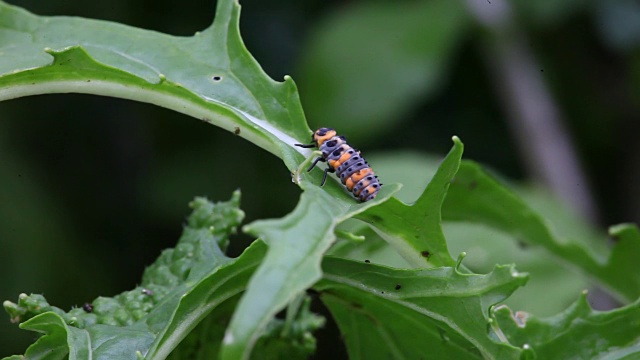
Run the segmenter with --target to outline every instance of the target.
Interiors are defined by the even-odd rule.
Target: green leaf
[[[170,319],[166,319],[166,314],[155,318],[150,318],[148,322],[155,327],[162,325],[162,331],[158,333],[157,337],[146,355],[146,359],[165,359],[184,337],[185,337],[214,309],[225,301],[244,291],[251,276],[264,256],[266,249],[260,241],[256,241],[244,251],[242,255],[229,265],[220,267],[217,271],[210,273],[180,297],[179,302],[171,307],[164,305],[171,314]]]
[[[0,65],[0,100],[36,94],[60,92],[79,92],[113,96],[146,102],[173,109],[215,124],[246,138],[282,158],[289,169],[295,169],[309,150],[296,148],[292,145],[309,136],[294,83],[288,77],[284,83],[277,83],[267,77],[242,44],[238,29],[239,5],[232,1],[219,1],[215,21],[210,28],[189,38],[175,37],[112,23],[67,17],[39,17],[0,2],[0,53],[21,54],[17,57],[2,57]],[[254,342],[274,314],[298,293],[308,287],[320,277],[320,258],[333,239],[333,225],[357,213],[386,200],[400,187],[388,184],[377,199],[366,204],[357,204],[337,181],[331,181],[322,192],[311,179],[317,176],[318,172],[302,175],[302,187],[307,190],[298,209],[314,208],[312,212],[300,214],[301,209],[282,221],[283,228],[290,228],[292,220],[297,228],[287,232],[289,239],[280,248],[269,234],[263,237],[270,246],[269,255],[240,305],[230,329],[237,330],[242,317],[249,320],[235,338],[245,342],[240,348],[250,352],[249,339]],[[286,252],[299,246],[299,252],[288,260],[274,279],[265,280],[263,276],[282,260]],[[308,225],[312,219],[321,219],[313,224],[318,231],[313,241],[299,241],[308,229],[301,225]],[[254,302],[266,305],[252,311],[266,310],[256,317],[249,317]],[[118,314],[108,320],[115,324],[129,321]],[[113,304],[109,301],[101,301],[99,309],[109,309]],[[275,283],[270,291],[262,292],[264,286]],[[255,223],[255,233],[261,232],[260,224]],[[160,343],[157,351],[167,353]],[[185,270],[178,264],[175,270]],[[319,199],[322,204],[311,204]],[[268,225],[263,232],[270,232]]]
[[[316,350],[316,341],[312,333],[324,324],[324,318],[315,314],[310,311],[310,298],[305,295],[294,300],[287,309],[287,315],[285,320],[275,318],[270,322],[264,335],[260,338],[252,355],[252,359],[266,358],[271,359],[277,358],[288,359],[305,359]],[[235,296],[215,308],[205,319],[198,324],[169,356],[169,360],[187,359],[191,360],[200,359],[214,359],[218,357],[224,333],[236,306],[240,296]]]
[[[613,226],[609,230],[610,236],[614,239],[615,243],[606,264],[595,269],[594,270],[598,277],[606,281],[606,284],[626,295],[629,300],[637,299],[640,295],[640,275],[637,270],[637,259],[636,255],[640,253],[640,233],[637,224],[622,224]]]
[[[183,359],[194,360],[198,360],[215,359],[219,353],[225,330],[229,322],[235,308],[240,298],[240,294],[223,302],[217,306],[193,329],[189,333],[171,353],[167,358],[170,360],[179,360]]]
[[[350,219],[340,224],[337,228],[341,231],[348,228],[348,231],[356,233],[360,236],[364,237],[364,241],[357,242],[341,238],[338,232],[336,232],[337,240],[336,242],[327,253],[328,255],[358,261],[372,262],[378,264],[398,268],[411,268],[410,264],[388,243],[383,239],[370,227],[366,223],[354,219]]]
[[[90,337],[87,330],[79,329],[69,326],[61,316],[53,312],[45,312],[21,324],[21,328],[46,334],[39,338],[27,351],[25,356],[30,359],[64,359],[68,357],[70,359],[84,359],[92,357],[91,342]],[[149,335],[145,340],[143,336],[136,336],[137,334],[121,339],[121,340],[128,341],[130,345],[138,340],[146,341],[147,345],[152,340]],[[123,350],[129,346],[122,344]],[[98,339],[93,339],[99,341],[100,335],[98,335]],[[106,351],[112,355],[116,355],[108,351]]]
[[[583,292],[579,299],[564,312],[548,319],[540,319],[526,313],[518,312],[514,314],[506,307],[497,307],[493,314],[505,336],[516,346],[526,346],[534,351],[539,359],[631,359],[640,357],[640,300],[622,308],[603,312],[592,310],[586,298],[586,292]]]
[[[293,169],[306,151],[292,147],[300,139],[306,139],[309,133],[299,101],[297,90],[293,81],[287,76],[282,84],[269,78],[247,51],[240,37],[238,24],[240,7],[236,1],[224,0],[218,2],[215,21],[211,27],[191,37],[177,37],[109,22],[70,17],[40,17],[0,1],[0,97],[1,101],[35,94],[76,92],[118,97],[145,102],[175,110],[216,125],[247,139],[282,158],[289,168]]]
[[[452,56],[463,39],[471,22],[464,2],[456,0],[439,0],[412,2],[353,2],[327,17],[314,32],[308,41],[309,47],[304,50],[299,73],[302,79],[301,90],[306,111],[317,125],[338,126],[352,139],[365,138],[375,133],[382,135],[395,123],[401,119],[418,103],[436,92],[445,82]]]
[[[153,340],[153,334],[148,331],[131,327],[119,328],[107,325],[94,325],[81,329],[71,326],[58,312],[48,311],[31,318],[19,326],[23,329],[43,333],[39,339],[26,350],[25,357],[29,359],[85,359],[89,358],[104,359],[114,358],[135,359],[135,351],[147,348]]]
[[[443,207],[443,219],[447,220],[482,223],[510,234],[520,241],[546,249],[549,254],[554,255],[559,262],[576,267],[608,289],[622,301],[628,302],[640,297],[640,274],[636,270],[636,254],[640,253],[640,236],[636,227],[626,226],[612,229],[612,236],[620,238],[619,242],[608,255],[606,249],[596,252],[586,247],[586,243],[560,237],[550,227],[545,219],[534,211],[518,197],[481,169],[479,165],[465,160],[461,166],[451,186]]]
[[[244,227],[244,231],[260,237],[270,247],[267,255],[250,281],[248,288],[236,310],[226,334],[221,354],[224,359],[235,359],[248,358],[251,350],[273,316],[300,293],[314,284],[322,275],[320,265],[323,255],[335,239],[334,230],[336,224],[354,215],[388,200],[393,193],[399,189],[399,185],[390,185],[383,187],[378,196],[373,200],[358,205],[341,187],[341,196],[333,197],[329,193],[335,190],[335,186],[328,185],[330,191],[325,191],[316,186],[302,184],[306,189],[294,211],[281,219],[256,221]]]
[[[311,354],[316,351],[316,340],[311,333],[323,326],[325,321],[324,317],[314,314],[310,309],[311,299],[308,295],[304,294],[295,299],[288,305],[286,319],[282,320],[276,318],[268,326],[265,334],[256,345],[256,348],[252,355],[251,359],[308,359]]]
[[[298,205],[293,212],[281,219],[260,221],[245,226],[245,231],[261,238],[269,245],[269,252],[250,282],[248,290],[238,306],[226,335],[221,355],[226,359],[248,358],[253,346],[271,318],[298,294],[313,285],[322,275],[320,265],[322,257],[335,239],[334,231],[338,223],[355,216],[370,224],[404,257],[414,266],[443,265],[455,265],[448,252],[440,226],[440,208],[450,182],[457,170],[464,147],[458,138],[454,137],[454,146],[423,194],[414,205],[406,205],[389,196],[400,189],[398,185],[385,185],[374,200],[357,205],[341,186],[336,186],[337,181],[329,181],[324,191],[303,178],[301,185],[305,190]],[[405,229],[412,229],[408,235]]]
[[[549,316],[562,311],[575,300],[577,294],[590,286],[589,278],[575,271],[568,271],[561,263],[550,260],[548,254],[545,249],[520,243],[511,236],[493,228],[477,224],[461,222],[452,223],[444,222],[444,231],[452,253],[466,252],[464,264],[472,273],[484,273],[490,271],[496,263],[517,263],[518,270],[528,273],[530,277],[527,285],[505,300],[504,304],[511,308],[530,312],[539,316]]]
[[[463,264],[474,273],[487,273],[497,264],[516,263],[519,270],[530,274],[530,279],[525,287],[516,292],[504,302],[512,308],[527,311],[540,316],[547,316],[559,313],[575,300],[577,294],[590,286],[590,279],[586,274],[567,270],[563,263],[554,258],[550,258],[548,252],[542,247],[531,246],[504,232],[477,222],[460,221],[448,222],[444,219],[443,228],[450,254],[468,253]],[[540,214],[557,235],[564,238],[573,238],[598,251],[607,251],[603,235],[590,223],[584,221],[559,201],[540,189],[507,182],[510,187],[527,205]],[[375,165],[376,174],[387,181],[404,183],[402,189],[394,196],[406,202],[411,202],[418,198],[436,171],[441,158],[409,151],[394,151],[377,154],[368,154],[367,159]],[[343,223],[339,228],[367,237],[363,244],[343,241],[339,241],[331,248],[331,254],[360,261],[369,260],[374,263],[400,268],[410,267],[402,258],[375,233],[365,225],[354,220],[349,222],[348,229]]]
[[[326,258],[323,264],[324,277],[314,288],[320,292],[321,298],[330,309],[340,328],[346,343],[350,359],[386,358],[403,359],[416,359],[424,356],[427,351],[430,357],[439,358],[472,359],[477,358],[517,359],[522,351],[488,333],[491,324],[488,314],[489,307],[503,300],[519,287],[526,283],[527,275],[516,272],[513,266],[498,266],[488,275],[463,274],[453,267],[416,270],[400,270],[374,265],[334,258]]]
[[[356,217],[368,223],[408,261],[414,267],[436,266],[451,266],[456,263],[450,256],[441,226],[441,208],[450,184],[458,169],[463,151],[463,144],[458,138],[453,137],[454,146],[442,163],[425,190],[414,204],[408,205],[394,198],[390,199],[384,206],[372,208]]]
[[[249,278],[264,256],[267,247],[257,240],[236,259],[227,258],[219,247],[228,242],[228,235],[233,232],[245,215],[238,209],[240,193],[236,192],[230,201],[213,204],[202,198],[197,198],[190,205],[195,209],[188,219],[183,235],[174,249],[166,249],[154,264],[147,268],[140,286],[111,298],[99,297],[91,305],[65,312],[49,305],[43,297],[38,295],[21,295],[18,304],[8,302],[4,304],[13,321],[29,320],[21,324],[22,328],[42,332],[46,334],[28,349],[26,355],[30,358],[56,359],[60,357],[106,359],[137,359],[137,351],[148,359],[164,359],[200,321],[213,310],[230,299],[237,298],[245,289]]]

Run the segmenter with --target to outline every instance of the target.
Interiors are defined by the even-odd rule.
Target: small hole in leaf
[[[213,75],[212,80],[218,82],[216,81],[221,81],[222,79],[222,77],[220,76],[216,76],[218,75],[214,76]]]

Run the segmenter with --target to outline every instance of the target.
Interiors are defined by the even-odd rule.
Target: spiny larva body
[[[335,130],[331,128],[320,128],[312,134],[312,144],[294,144],[297,146],[305,148],[311,148],[316,147],[322,152],[321,156],[315,159],[307,171],[311,171],[319,161],[327,162],[329,166],[325,169],[321,187],[325,183],[328,172],[335,172],[347,189],[352,192],[354,196],[363,202],[374,199],[378,193],[382,185],[365,159],[361,156],[359,152],[348,144],[344,136],[338,136]]]

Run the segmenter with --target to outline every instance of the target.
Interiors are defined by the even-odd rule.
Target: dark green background
[[[115,294],[135,286],[145,266],[151,263],[163,248],[173,246],[179,235],[189,200],[200,194],[215,200],[228,199],[235,188],[241,188],[247,220],[284,216],[294,207],[300,191],[290,180],[289,172],[278,159],[238,137],[200,121],[151,105],[87,95],[58,94],[17,99],[0,103],[0,285],[0,299],[16,301],[19,293],[43,293],[52,304],[68,309],[103,295]],[[592,185],[602,226],[639,219],[640,148],[636,139],[639,130],[640,50],[640,6],[631,1],[612,2],[547,0],[534,2],[513,1],[515,21],[540,65],[540,71],[562,114]],[[527,175],[509,130],[509,120],[497,97],[494,79],[488,69],[492,49],[486,48],[488,32],[470,20],[463,33],[456,37],[439,82],[403,106],[403,111],[385,118],[383,127],[363,123],[351,124],[346,135],[366,153],[403,149],[442,155],[451,147],[450,136],[457,135],[465,142],[465,158],[477,160],[514,179],[526,180]],[[318,64],[308,57],[316,39],[331,28],[333,20],[358,14],[358,7],[369,4],[364,1],[272,1],[242,0],[241,32],[248,48],[269,75],[278,80],[288,73],[297,81],[310,126],[339,126],[350,118],[327,120],[321,106],[327,91],[316,86]],[[108,20],[176,35],[189,36],[211,24],[215,7],[212,1],[114,0],[108,2],[15,0],[9,2],[40,15],[69,15]],[[0,356],[23,352],[34,336],[5,321],[0,322]],[[249,238],[238,234],[234,251],[238,252]],[[438,37],[415,33],[416,44]],[[411,6],[418,1],[399,1],[390,6]],[[386,31],[384,21],[377,30]]]

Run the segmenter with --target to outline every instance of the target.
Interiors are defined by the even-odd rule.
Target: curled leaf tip
[[[232,194],[231,201],[235,202],[239,202],[241,198],[241,191],[240,189],[236,189]]]
[[[458,271],[463,260],[466,255],[467,255],[466,252],[461,252],[458,257],[456,261],[456,265],[455,267],[457,271]]]
[[[365,240],[365,236],[363,235],[357,235],[353,233],[346,231],[335,230],[335,235],[340,238],[350,241],[357,242],[364,242]]]
[[[452,137],[452,141],[455,143],[461,143],[461,141],[459,137],[455,135],[453,136]]]
[[[637,225],[632,223],[621,223],[609,227],[608,232],[610,236],[614,236],[618,235],[628,229],[638,228],[637,227]]]

